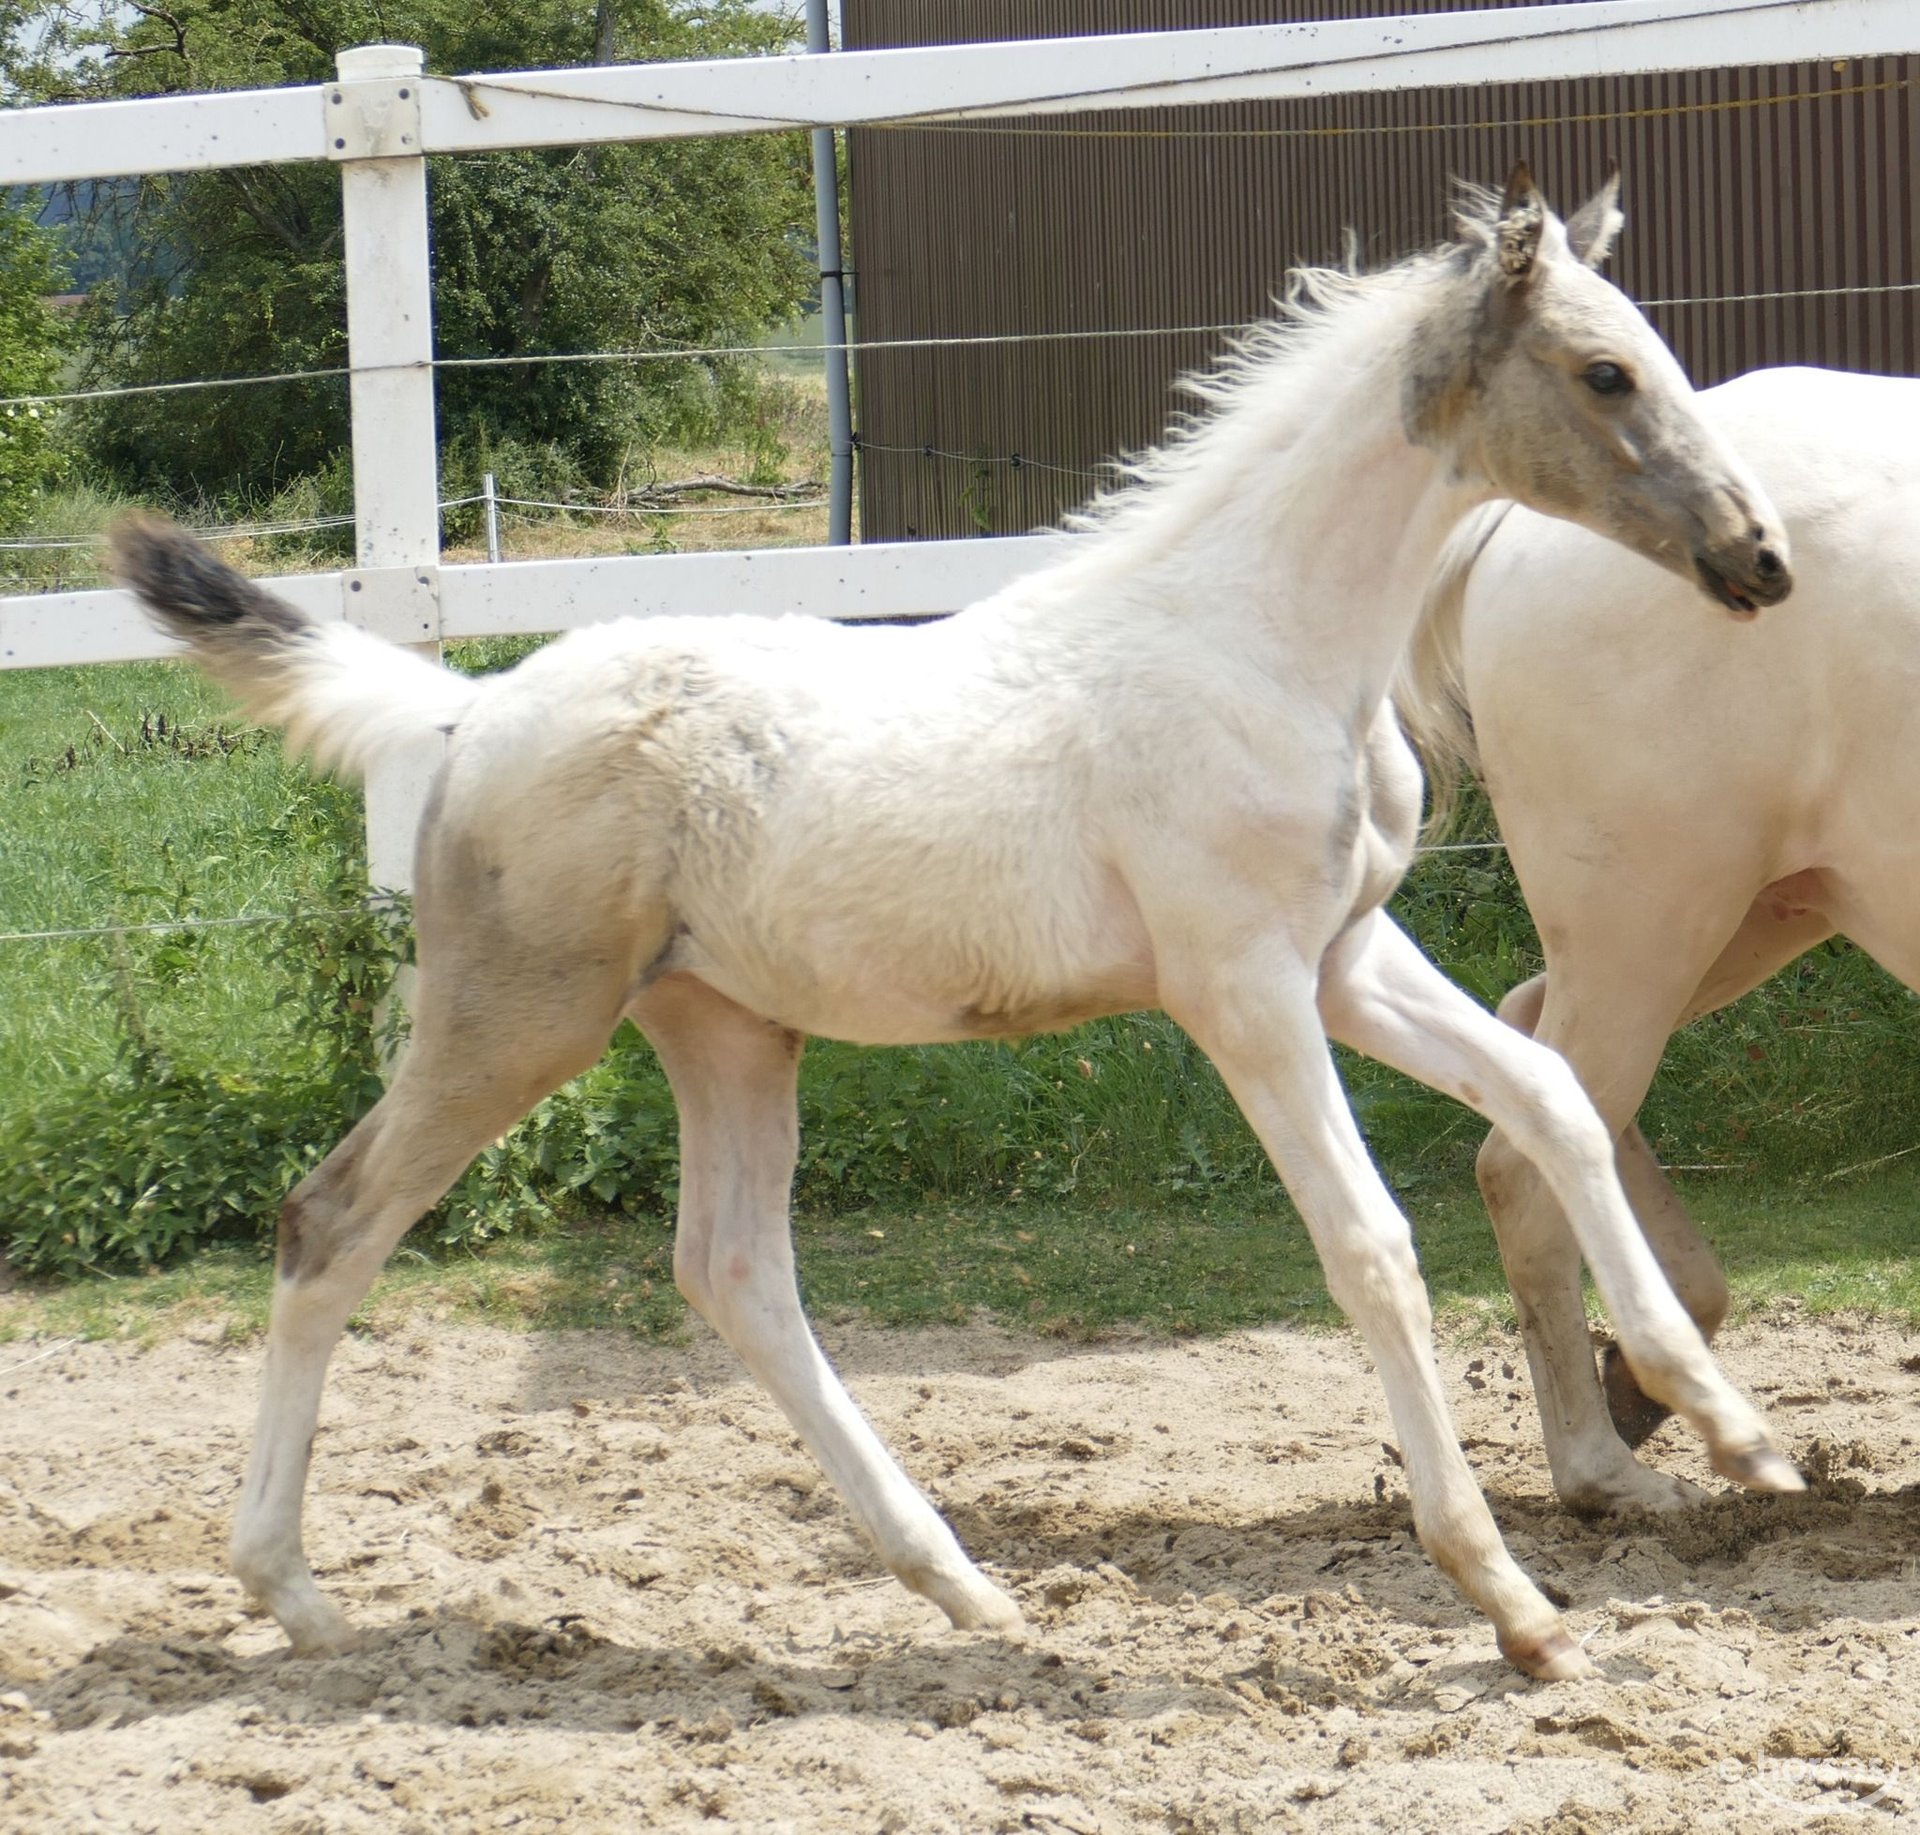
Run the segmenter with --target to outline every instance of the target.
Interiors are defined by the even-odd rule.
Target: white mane
[[[1490,239],[1497,199],[1476,189],[1463,195],[1460,224],[1467,239],[1424,251],[1368,274],[1351,265],[1291,269],[1271,318],[1253,323],[1235,336],[1211,367],[1181,377],[1177,389],[1204,405],[1177,418],[1163,444],[1115,462],[1119,478],[1065,519],[1075,532],[1121,534],[1186,508],[1201,511],[1225,478],[1235,477],[1256,451],[1269,459],[1309,438],[1339,390],[1336,378],[1399,356],[1436,280],[1464,273],[1467,260]]]

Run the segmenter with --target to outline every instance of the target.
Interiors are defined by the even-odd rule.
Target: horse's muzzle
[[[1737,568],[1696,551],[1693,560],[1696,577],[1708,595],[1739,619],[1751,619],[1762,608],[1778,604],[1790,594],[1793,585],[1791,572],[1780,546],[1762,542]]]

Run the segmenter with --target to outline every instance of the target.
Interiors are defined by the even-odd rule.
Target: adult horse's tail
[[[1513,505],[1498,501],[1481,507],[1464,518],[1445,544],[1427,586],[1421,616],[1393,686],[1393,699],[1403,728],[1420,757],[1429,784],[1428,834],[1444,832],[1454,812],[1462,776],[1477,771],[1479,762],[1463,672],[1461,630],[1466,587],[1473,565]]]
[[[158,624],[190,645],[197,659],[238,701],[251,719],[283,728],[290,750],[311,752],[317,765],[358,776],[384,753],[453,727],[483,686],[347,623],[319,620],[266,591],[215,558],[192,535],[164,519],[142,516],[122,520],[112,536],[116,577],[143,601]]]

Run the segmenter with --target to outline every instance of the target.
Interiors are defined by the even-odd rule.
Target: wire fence
[[[1077,141],[1257,141],[1502,132],[1753,110],[1913,90],[1920,79],[1904,76],[1761,96],[1725,97],[1550,116],[1518,115],[1498,119],[1272,126],[1117,126],[1066,121],[896,121],[868,130]],[[461,373],[570,366],[704,364],[944,351],[1236,336],[1247,328],[1238,320],[1144,326],[1033,330],[794,343],[724,343],[581,351],[445,356],[426,362],[360,368]],[[488,503],[526,523],[552,516],[655,519],[758,516],[819,510],[828,499],[814,496],[738,504],[597,503],[495,493],[441,499],[442,512]],[[0,411],[78,407],[121,400],[347,380],[356,372],[344,364],[272,372],[110,384],[0,397]],[[350,917],[385,901],[377,896],[363,904],[318,911],[192,915],[161,920],[0,932],[0,944],[40,944],[258,927]],[[855,435],[854,449],[947,464],[1047,473],[1099,485],[1118,476],[1117,467],[1089,468],[1013,451],[969,451],[933,443],[890,444]],[[1920,279],[1850,286],[1785,287],[1643,298],[1649,309],[1694,309],[1847,297],[1884,297],[1920,294]],[[209,542],[287,537],[351,528],[355,518],[343,514],[205,526],[192,531]],[[94,536],[28,536],[0,540],[0,554],[82,551],[97,546]],[[1489,839],[1420,846],[1414,857],[1505,853],[1504,841]]]
[[[726,516],[759,515],[820,509],[828,503],[825,497],[779,497],[751,503],[719,505],[671,505],[634,502],[617,504],[524,498],[497,494],[490,500],[501,508],[552,514],[622,517]],[[188,531],[199,539],[211,542],[291,536],[353,527],[355,517],[343,514],[272,522],[202,525]],[[74,537],[27,537],[0,540],[0,554],[97,550],[102,538],[95,536]],[[440,500],[441,511],[485,504],[489,499],[483,494],[469,494]]]
[[[110,400],[343,379],[359,374],[476,371],[583,365],[713,362],[786,357],[823,359],[827,356],[1121,341],[1202,336],[1234,336],[1247,331],[1250,320],[1232,320],[1143,327],[1099,327],[780,344],[737,344],[435,358],[428,362],[315,367],[296,370],[111,385],[0,397],[0,409],[73,405]],[[1882,297],[1920,293],[1920,280],[1834,286],[1768,289],[1639,299],[1643,309],[1743,305],[1847,297]]]

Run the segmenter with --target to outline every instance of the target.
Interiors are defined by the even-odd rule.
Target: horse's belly
[[[755,939],[747,946],[690,935],[673,950],[670,968],[690,973],[749,1010],[802,1033],[874,1045],[928,1044],[1064,1030],[1098,1016],[1156,1006],[1157,986],[1150,953],[1144,946],[1095,951],[1077,960],[1044,962],[978,946],[955,949],[949,936],[919,941],[898,933],[870,938],[865,948]]]

